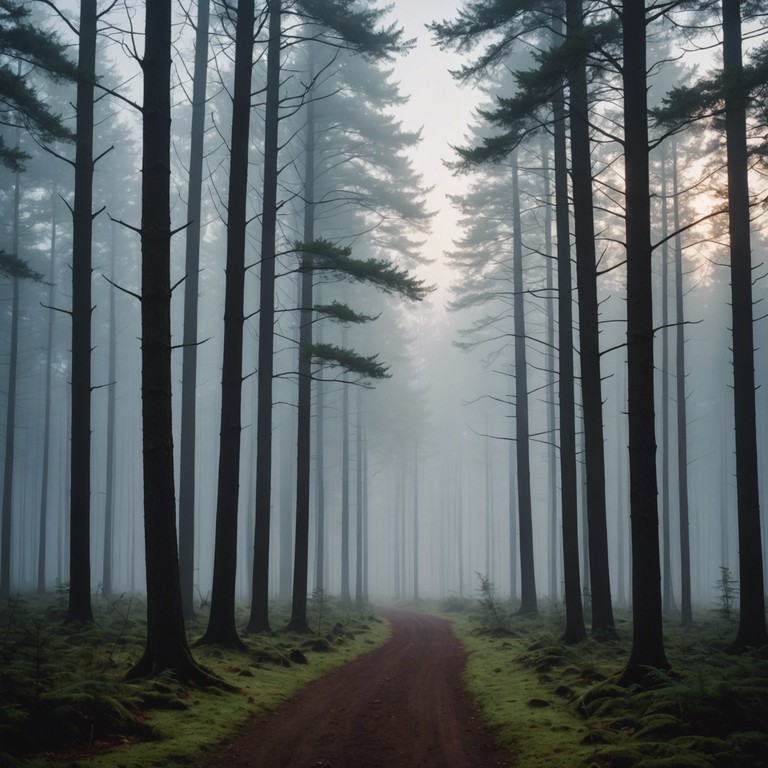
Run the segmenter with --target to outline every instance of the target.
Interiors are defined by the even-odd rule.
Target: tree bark
[[[195,469],[198,307],[201,222],[202,176],[207,76],[210,0],[198,0],[192,105],[191,140],[190,146],[185,267],[181,411],[179,466],[179,548],[181,592],[185,618],[195,617],[194,602],[195,507],[196,474]]]
[[[620,678],[623,684],[645,679],[647,668],[669,668],[663,642],[655,438],[652,277],[650,230],[649,150],[647,122],[646,41],[645,6],[632,0],[622,2],[624,84],[627,289],[628,407],[632,557],[633,636],[630,658]]]
[[[750,236],[750,211],[746,125],[746,94],[744,89],[742,69],[741,0],[723,0],[723,78],[726,85],[725,116],[728,177],[728,200],[731,265],[731,292],[735,422],[737,499],[739,554],[739,584],[740,606],[737,636],[728,648],[736,653],[748,647],[760,647],[768,644],[765,616],[765,602],[759,497],[755,399],[752,275]]]
[[[257,463],[254,546],[254,562],[251,609],[247,632],[269,632],[269,553],[271,505],[273,376],[275,249],[277,206],[277,178],[281,36],[281,0],[269,0],[269,35],[267,57],[267,69],[262,210],[258,362]]]
[[[92,623],[90,558],[91,410],[92,218],[93,152],[93,125],[97,14],[97,0],[82,0],[80,8],[76,133],[75,186],[73,221],[72,292],[72,363],[71,394],[72,398],[70,544],[69,600],[66,623]]]
[[[614,626],[611,598],[606,513],[605,470],[602,406],[603,401],[600,362],[596,258],[594,225],[586,63],[569,71],[571,151],[575,247],[576,251],[582,400],[584,427],[590,579],[593,635],[612,635]],[[584,28],[584,17],[581,0],[566,0],[567,35],[578,36]]]
[[[693,621],[692,609],[689,525],[688,467],[687,442],[687,399],[685,382],[686,374],[685,347],[685,319],[683,290],[682,245],[679,204],[679,193],[677,151],[676,143],[673,139],[673,219],[676,235],[674,241],[676,324],[676,371],[678,490],[681,567],[681,626],[689,626]]]
[[[289,628],[303,632],[311,631],[307,622],[307,604],[308,584],[310,483],[311,473],[311,427],[312,361],[309,349],[312,343],[313,307],[313,285],[314,279],[311,254],[304,252],[301,258],[301,274],[297,430],[296,495],[296,517],[292,609]],[[304,226],[303,238],[305,245],[314,241],[315,207],[314,201],[315,173],[315,136],[314,103],[311,91],[308,95],[307,119],[305,131]],[[313,77],[310,50],[310,82]]]
[[[512,157],[512,180],[514,248],[513,263],[515,376],[515,408],[518,504],[520,545],[521,597],[519,614],[534,614],[538,612],[535,580],[530,470],[529,427],[527,380],[526,336],[520,198],[517,159]]]
[[[553,103],[554,137],[555,207],[556,214],[558,311],[559,413],[560,475],[564,587],[565,597],[566,626],[563,637],[566,643],[578,643],[586,637],[584,621],[579,566],[577,463],[576,459],[573,330],[573,296],[568,199],[567,161],[564,94],[561,88]]]
[[[49,484],[51,407],[52,371],[53,344],[55,311],[51,310],[48,319],[45,372],[45,388],[43,454],[41,477],[40,521],[38,553],[37,594],[44,594],[46,590],[46,574]],[[55,306],[57,227],[56,206],[59,193],[54,189],[51,194],[51,210],[50,281],[48,299],[49,308]]]
[[[142,252],[142,292],[141,311],[142,333],[142,406],[145,550],[147,593],[147,640],[144,655],[128,675],[134,677],[155,675],[170,669],[178,680],[203,684],[216,681],[196,664],[187,645],[181,600],[177,549],[171,392],[170,251],[170,138],[171,0],[156,0],[146,5],[145,53],[142,65],[144,79],[141,248]]]
[[[113,286],[110,290],[109,309],[109,347],[108,374],[107,433],[105,493],[104,502],[104,529],[102,575],[102,592],[106,595],[112,595],[113,556],[113,546],[115,451],[116,391],[116,361],[117,357],[115,290]],[[115,263],[116,257],[115,234],[113,224],[111,250],[111,281],[115,283]]]
[[[244,647],[235,627],[235,609],[239,476],[241,444],[242,382],[247,184],[253,41],[254,0],[238,0],[236,29],[235,64],[228,201],[227,246],[220,439],[213,575],[209,618],[206,631],[196,644],[218,644],[238,648]]]

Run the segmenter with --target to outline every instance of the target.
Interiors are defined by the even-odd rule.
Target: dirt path
[[[401,610],[380,610],[381,614],[392,623],[393,633],[388,643],[309,685],[277,711],[251,721],[240,736],[220,752],[207,768],[409,768],[489,768],[512,765],[508,754],[498,749],[483,728],[460,679],[467,655],[453,635],[447,619]]]

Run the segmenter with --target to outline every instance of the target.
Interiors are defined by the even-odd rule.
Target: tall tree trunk
[[[584,420],[590,579],[593,634],[613,634],[614,623],[611,600],[606,514],[605,469],[598,315],[597,278],[593,205],[586,62],[569,71],[571,152],[579,322],[581,383]],[[583,32],[584,16],[581,0],[566,0],[567,35],[577,37]]]
[[[51,310],[48,319],[46,354],[43,453],[41,476],[40,520],[38,555],[37,590],[38,594],[44,594],[46,590],[46,574],[49,484],[51,410],[52,386],[52,365],[55,311]],[[53,307],[55,300],[57,229],[56,207],[58,196],[57,190],[53,189],[51,195],[51,234],[50,257],[50,280],[48,300],[49,307]]]
[[[0,601],[6,602],[10,598],[11,584],[11,550],[13,503],[16,398],[18,355],[19,301],[19,279],[16,275],[12,281],[12,293],[10,347],[7,402],[6,407],[6,426],[1,536]],[[18,257],[19,235],[20,174],[17,170],[15,177],[13,239],[13,255]]]
[[[624,0],[622,5],[625,136],[624,140],[626,205],[627,309],[628,407],[632,557],[633,642],[630,657],[620,679],[624,684],[645,678],[648,668],[669,668],[663,642],[657,495],[656,450],[654,419],[654,389],[652,267],[648,130],[647,126],[646,29],[645,6],[632,0]]]
[[[520,538],[521,602],[519,610],[521,614],[537,614],[537,599],[535,581],[530,471],[529,426],[527,380],[526,338],[520,198],[517,159],[513,157],[512,180],[514,248],[513,279],[514,304],[515,394],[515,408],[519,528]]]
[[[272,469],[272,438],[274,319],[274,296],[277,201],[277,177],[281,37],[281,0],[268,0],[269,38],[268,42],[263,181],[259,319],[257,435],[257,468],[255,513],[254,564],[251,608],[247,632],[269,632],[269,555]]]
[[[549,505],[548,530],[549,594],[552,603],[556,603],[558,596],[558,545],[557,462],[555,434],[557,430],[555,411],[556,397],[555,362],[555,327],[556,323],[555,306],[554,272],[553,265],[554,258],[552,238],[552,206],[547,204],[545,208],[544,235],[545,270],[546,276],[546,314],[547,322],[546,335],[547,349],[546,353],[547,409],[547,429],[550,439],[547,448],[547,492]],[[544,200],[549,201],[551,197],[551,185],[549,161],[549,148],[547,138],[542,138],[542,161],[544,189]]]
[[[178,680],[205,683],[214,681],[194,661],[187,645],[181,600],[177,544],[171,392],[170,251],[170,138],[171,0],[156,0],[146,5],[145,52],[142,64],[144,84],[143,117],[142,210],[141,242],[142,254],[142,294],[141,311],[142,333],[142,409],[145,549],[147,601],[147,641],[143,656],[130,672],[130,676],[147,676],[170,670]]]
[[[117,358],[115,291],[113,287],[110,291],[109,308],[109,331],[108,372],[107,435],[106,468],[104,510],[104,530],[102,574],[102,592],[106,595],[112,595],[113,557],[113,547],[115,447],[116,395],[116,360]],[[115,233],[113,224],[112,233],[110,273],[111,271],[111,281],[115,283],[115,266],[116,256]]]
[[[419,587],[419,471],[419,458],[418,443],[414,443],[414,479],[413,532],[413,599],[416,604],[420,601]]]
[[[207,76],[210,0],[198,0],[192,108],[191,141],[189,161],[189,172],[185,268],[180,444],[179,459],[179,545],[180,575],[183,609],[186,618],[194,618],[195,497],[196,475],[195,467],[198,309],[203,155]]]
[[[235,625],[235,606],[239,477],[241,444],[242,380],[247,181],[253,41],[254,0],[239,0],[237,13],[233,104],[228,202],[227,243],[220,441],[213,576],[208,626],[197,644],[218,644],[239,648],[243,647]]]
[[[350,576],[350,557],[349,548],[350,526],[349,475],[349,385],[344,384],[342,398],[342,418],[341,422],[342,434],[342,478],[341,501],[341,604],[348,609],[351,605]],[[346,328],[342,332],[342,347],[346,348]]]
[[[316,394],[316,445],[315,476],[316,530],[316,574],[315,587],[319,592],[325,590],[325,542],[326,536],[325,527],[325,464],[324,460],[325,404],[325,392],[322,381],[318,381],[315,386]]]
[[[518,595],[518,558],[519,546],[518,542],[517,485],[516,479],[517,467],[517,452],[515,439],[516,433],[515,405],[514,396],[514,365],[510,365],[510,390],[508,394],[510,405],[508,456],[508,485],[507,489],[509,514],[509,564],[510,586],[510,598],[514,601]]]
[[[669,334],[668,330],[669,318],[668,304],[669,258],[667,237],[668,233],[668,204],[666,166],[666,153],[661,154],[661,235],[662,239],[661,254],[662,265],[661,282],[661,335],[662,347],[660,372],[661,378],[661,398],[662,416],[661,420],[662,438],[662,450],[661,467],[662,477],[661,508],[662,530],[662,608],[664,615],[669,615],[674,606],[672,584],[671,549],[670,535],[671,531],[670,485],[670,445],[669,392]]]
[[[738,633],[729,648],[738,653],[748,647],[760,647],[768,644],[768,633],[766,629],[762,547],[760,519],[755,400],[752,275],[750,236],[750,210],[746,129],[746,96],[742,70],[741,0],[723,0],[723,78],[726,85],[725,113],[728,181],[728,199],[731,270],[732,341],[733,353],[738,527],[739,547],[739,584],[740,604]]]
[[[687,413],[685,380],[686,374],[685,347],[685,320],[683,291],[682,244],[680,220],[677,151],[676,141],[673,140],[673,218],[676,235],[674,240],[675,262],[676,342],[677,447],[679,516],[680,530],[681,578],[681,626],[689,626],[693,620],[692,609],[689,532],[688,468],[687,445]]]
[[[296,496],[296,521],[292,605],[292,612],[289,628],[303,632],[310,632],[307,620],[307,602],[308,584],[310,483],[311,475],[311,423],[312,363],[311,353],[313,316],[313,282],[312,255],[305,251],[301,257],[301,273],[297,429]],[[307,118],[305,131],[304,218],[303,240],[306,245],[315,240],[315,127],[313,94],[308,93]],[[312,53],[310,49],[310,82],[313,77]],[[322,584],[321,566],[318,564],[318,585]]]
[[[69,599],[66,622],[92,622],[90,556],[91,404],[92,224],[93,140],[93,123],[97,17],[97,0],[83,0],[80,5],[80,14],[76,132],[75,189],[73,220],[72,292],[72,360],[71,393],[72,397],[70,546]]]
[[[575,425],[575,390],[573,339],[572,278],[569,222],[565,107],[563,90],[561,88],[553,102],[554,138],[555,205],[557,242],[557,260],[559,380],[559,419],[560,469],[563,563],[566,622],[563,641],[576,644],[586,637],[579,569],[578,509],[578,494]]]
[[[358,388],[357,396],[356,441],[356,543],[355,584],[355,606],[358,610],[362,610],[364,605],[363,586],[364,560],[363,555],[364,529],[363,488],[363,469],[362,422],[363,418],[362,401],[362,388]]]

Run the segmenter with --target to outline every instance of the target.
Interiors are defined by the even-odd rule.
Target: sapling
[[[738,593],[737,582],[733,577],[729,567],[725,566],[720,566],[721,578],[715,583],[719,593],[720,606],[717,613],[728,622],[730,629],[733,630],[735,624],[736,618],[735,604]]]
[[[488,577],[476,571],[476,575],[480,581],[478,602],[485,613],[486,619],[486,623],[490,625],[493,630],[505,633],[509,631],[508,621],[505,621],[505,617],[501,606],[496,595],[496,587]]]

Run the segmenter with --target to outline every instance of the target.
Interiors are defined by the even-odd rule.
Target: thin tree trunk
[[[341,505],[341,605],[347,608],[351,607],[349,547],[350,527],[349,473],[349,385],[345,384],[343,388],[342,399],[342,482]],[[346,348],[346,328],[342,332],[342,346]]]
[[[548,551],[549,567],[549,594],[552,602],[556,603],[558,595],[558,546],[557,461],[555,436],[557,431],[555,407],[556,400],[555,363],[555,305],[554,274],[553,265],[554,259],[552,239],[552,206],[547,204],[545,210],[544,233],[545,242],[544,246],[546,279],[546,309],[547,325],[546,332],[547,350],[546,354],[547,408],[547,428],[550,439],[547,448],[547,465],[549,513]],[[549,202],[551,195],[551,186],[549,162],[549,148],[546,139],[542,139],[542,148],[544,192],[544,199]]]
[[[14,276],[11,313],[11,342],[9,362],[5,449],[2,520],[2,569],[0,573],[0,601],[6,602],[10,598],[11,584],[11,544],[13,504],[16,394],[18,357],[19,295],[19,278]],[[17,173],[16,187],[19,187],[19,174]]]
[[[189,169],[185,271],[180,444],[179,493],[179,551],[182,600],[185,618],[195,617],[194,601],[195,507],[196,470],[195,472],[198,308],[203,155],[207,77],[210,0],[198,0],[192,108],[191,138]]]
[[[47,547],[49,481],[51,412],[52,368],[55,311],[51,310],[48,319],[46,355],[43,454],[41,479],[40,521],[38,555],[37,590],[38,594],[44,594],[46,590],[46,569]],[[49,307],[55,307],[55,299],[57,230],[56,207],[58,192],[54,188],[51,195],[51,210],[50,280],[48,302]]]
[[[356,508],[357,512],[356,523],[355,606],[359,611],[364,607],[363,587],[363,574],[364,568],[363,551],[364,531],[363,488],[363,474],[362,425],[363,414],[362,407],[362,390],[360,387],[357,394],[356,443]]]
[[[564,588],[565,596],[566,626],[563,637],[566,643],[578,643],[586,637],[579,570],[578,501],[575,425],[575,390],[573,337],[572,278],[568,199],[567,161],[564,94],[561,88],[553,102],[555,195],[557,246],[557,275],[559,334],[558,339],[559,359],[559,419],[560,469]]]
[[[239,648],[243,647],[235,625],[235,608],[239,476],[241,446],[242,378],[247,184],[254,10],[253,0],[239,0],[237,15],[233,104],[228,201],[227,242],[221,416],[213,577],[208,625],[204,634],[196,644],[218,644]]]
[[[106,595],[112,595],[113,557],[114,488],[115,460],[116,382],[116,358],[117,360],[115,290],[113,287],[110,291],[109,308],[109,339],[107,425],[106,476],[104,506],[104,548],[102,570],[102,592]],[[115,267],[116,253],[114,225],[113,224],[111,250],[111,281],[115,283]]]
[[[256,519],[255,523],[254,562],[251,609],[247,632],[266,632],[270,631],[269,616],[269,555],[272,469],[272,438],[274,319],[274,294],[277,203],[277,177],[281,37],[281,0],[269,0],[269,39],[268,43],[263,180],[259,323],[257,437]]]
[[[649,151],[647,119],[646,44],[645,6],[632,0],[622,2],[623,44],[623,61],[632,63],[623,69],[625,129],[626,245],[627,259],[627,346],[629,391],[628,406],[632,556],[633,641],[629,660],[619,679],[625,684],[644,679],[648,668],[669,668],[663,641],[654,412],[653,305],[650,230]]]
[[[296,522],[292,604],[292,612],[289,628],[303,632],[308,632],[307,614],[310,486],[311,468],[311,428],[312,360],[310,352],[312,341],[313,307],[313,282],[312,255],[304,251],[301,258],[301,274],[298,391],[296,486]],[[307,120],[305,131],[304,225],[303,240],[307,244],[314,242],[315,210],[315,136],[314,103],[311,91],[308,95]],[[312,54],[310,50],[310,81],[313,77]],[[318,582],[322,585],[321,566],[318,565]]]
[[[515,389],[515,410],[517,461],[518,507],[519,519],[521,580],[521,602],[519,610],[521,614],[537,614],[537,601],[534,564],[532,510],[530,476],[529,424],[528,407],[526,343],[521,218],[517,157],[512,160],[514,254],[513,275],[514,309]]]
[[[419,587],[419,474],[418,470],[419,460],[418,443],[414,444],[414,499],[413,518],[413,599],[416,604],[420,601]]]
[[[661,278],[661,326],[662,348],[660,372],[661,376],[662,436],[662,456],[661,460],[662,482],[661,505],[662,533],[662,608],[664,615],[669,615],[674,608],[672,587],[671,547],[670,538],[671,526],[670,491],[669,486],[670,460],[669,379],[669,338],[668,285],[669,281],[668,226],[668,215],[666,165],[666,152],[661,156],[661,235],[663,242],[661,248],[662,271]]]
[[[66,623],[92,622],[90,557],[91,411],[91,388],[92,240],[93,122],[97,19],[97,0],[81,0],[80,11],[76,132],[75,189],[73,224],[72,290],[72,370],[71,499],[69,599]]]
[[[686,374],[685,347],[685,322],[683,288],[682,245],[679,204],[677,152],[676,140],[673,140],[673,218],[676,235],[674,243],[675,257],[676,346],[677,439],[679,519],[680,528],[681,580],[681,626],[688,626],[693,622],[691,590],[689,527],[688,470],[687,443],[687,411],[685,378]]]
[[[768,644],[768,633],[766,629],[762,545],[760,522],[755,397],[752,274],[750,235],[750,211],[746,125],[746,95],[744,91],[742,68],[741,0],[723,0],[723,78],[726,85],[725,113],[728,181],[728,200],[731,267],[732,344],[733,352],[738,527],[739,547],[739,592],[740,598],[739,629],[729,649],[737,653],[748,647],[760,647]]]
[[[514,393],[514,367],[513,364],[510,368],[510,390],[509,395],[510,409],[508,455],[508,486],[509,530],[509,552],[510,598],[514,601],[518,594],[518,555],[519,547],[518,543],[517,484],[516,480],[517,464],[517,452],[515,439],[516,429]]]
[[[593,635],[613,634],[614,623],[611,599],[606,514],[605,469],[598,315],[597,276],[592,197],[592,180],[586,66],[585,62],[569,71],[571,152],[580,342],[580,361],[585,440],[585,460],[587,483],[587,507],[592,624]],[[578,36],[583,31],[584,17],[581,0],[566,0],[566,17],[569,36]]]

